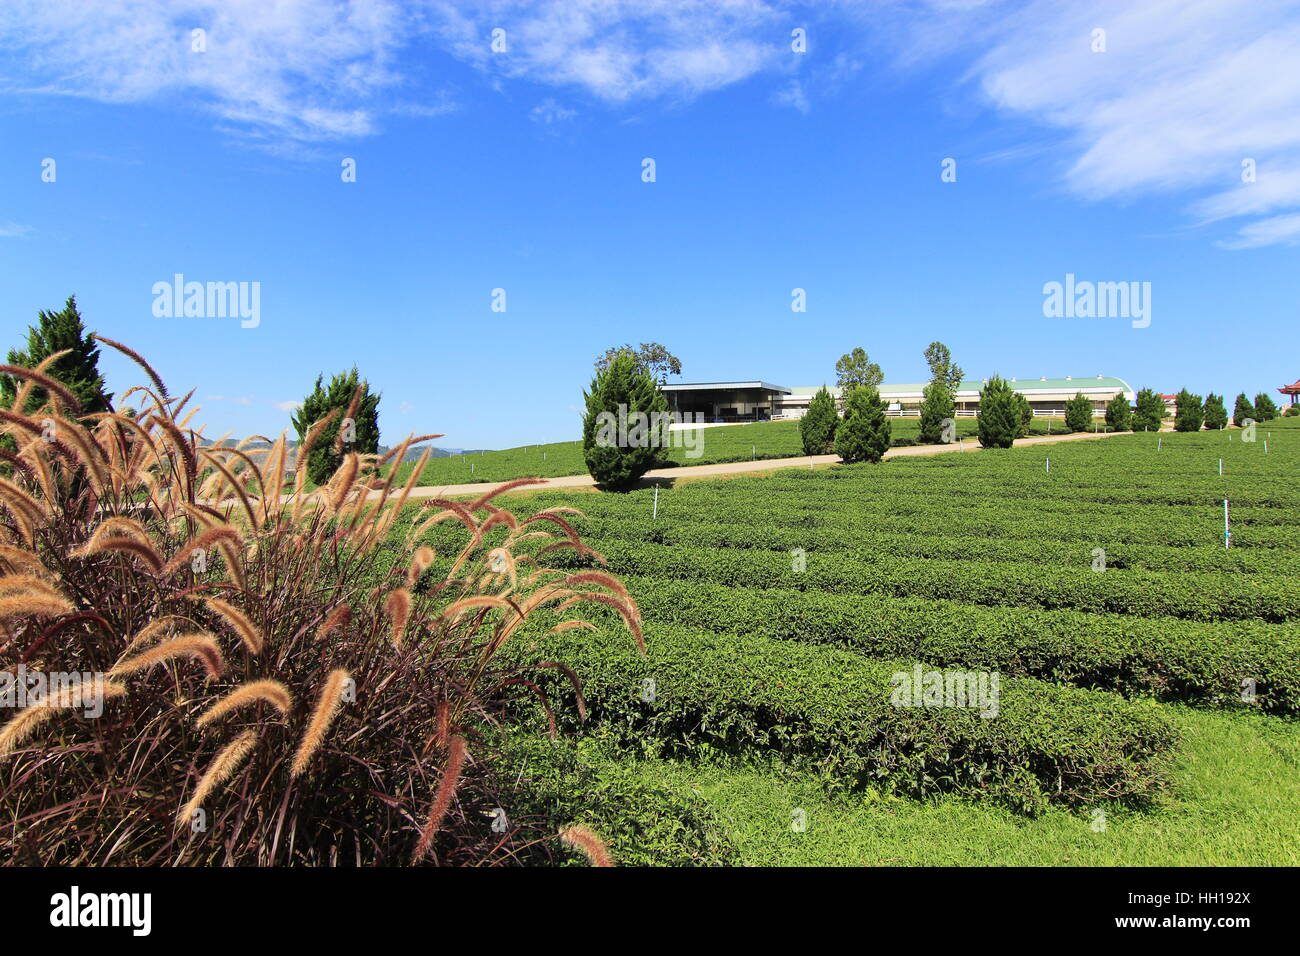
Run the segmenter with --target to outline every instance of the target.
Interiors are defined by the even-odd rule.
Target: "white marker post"
[[[471,462],[471,473],[473,476],[475,469],[475,463]]]
[[[1050,473],[1050,457],[1046,459],[1046,473]]]
[[[1223,460],[1221,457],[1219,460],[1219,475],[1222,476],[1223,474]]]
[[[659,492],[659,488],[656,484],[654,487],[653,500],[652,521],[657,520],[657,504]]]
[[[1158,438],[1158,451],[1160,451],[1162,447],[1162,437]]]
[[[1229,504],[1228,499],[1224,498],[1224,533],[1225,549],[1228,549],[1230,544],[1230,531]]]

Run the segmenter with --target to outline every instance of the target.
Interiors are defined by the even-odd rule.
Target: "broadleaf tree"
[[[924,354],[931,373],[930,382],[941,381],[947,386],[950,393],[955,393],[958,389],[963,377],[963,370],[952,361],[951,353],[947,346],[940,342],[934,341],[926,348]]]
[[[879,365],[870,361],[868,354],[864,349],[858,347],[845,354],[836,362],[837,384],[841,390],[842,397],[846,399],[849,390],[859,387],[868,387],[877,388],[883,380],[883,374]]]
[[[669,375],[680,375],[682,368],[680,360],[663,345],[657,342],[643,343],[636,349],[630,344],[610,348],[595,360],[594,366],[597,372],[607,369],[615,356],[619,354],[630,354],[651,376],[658,385],[666,384]]]

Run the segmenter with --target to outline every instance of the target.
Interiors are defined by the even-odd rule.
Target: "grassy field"
[[[558,681],[550,684],[567,742],[588,754],[582,790],[606,777],[659,794],[666,815],[690,805],[692,826],[710,829],[708,845],[731,848],[721,861],[748,864],[1300,865],[1300,725],[1300,492],[1293,481],[1300,458],[1300,421],[1258,425],[1258,441],[1245,444],[1239,431],[1127,436],[1087,442],[688,483],[661,493],[654,521],[649,492],[577,496],[549,490],[510,499],[516,513],[562,504],[584,509],[574,523],[642,607],[649,653],[641,659],[615,631],[550,635],[539,654],[572,665],[583,678],[590,719],[576,723],[572,698]],[[890,681],[919,662],[925,670],[999,673],[1001,709],[989,720],[967,707],[896,707]],[[606,807],[597,821],[624,857],[680,864],[676,842],[643,846],[646,808],[624,825]],[[1223,498],[1231,501],[1232,548],[1223,548]],[[543,771],[536,759],[519,770],[522,781]]]
[[[461,483],[503,481],[521,477],[555,477],[587,473],[580,440],[530,446],[429,460],[419,484],[432,486]],[[678,465],[689,465],[795,457],[803,454],[797,421],[781,421],[703,429],[699,458],[687,458],[682,447],[668,449],[667,457]],[[893,419],[890,424],[894,443],[915,443],[919,430],[919,419]],[[1062,431],[1063,420],[1042,418],[1034,420],[1030,433],[1043,434]],[[970,437],[976,433],[976,420],[957,419],[958,437]],[[398,481],[406,478],[413,466],[408,462],[398,467]]]

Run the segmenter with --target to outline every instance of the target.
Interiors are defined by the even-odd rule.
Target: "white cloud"
[[[96,0],[7,0],[0,9],[0,41],[9,53],[10,70],[0,73],[0,82],[6,90],[72,95],[110,102],[137,102],[178,95],[201,98],[219,118],[257,136],[306,142],[373,132],[376,95],[398,83],[390,61],[405,32],[398,27],[405,15],[395,0],[276,0]],[[192,52],[192,29],[205,30],[206,52]]]
[[[916,69],[947,59],[965,72],[966,91],[1017,121],[1028,120],[1049,137],[1025,132],[999,152],[1009,158],[1024,149],[1043,149],[1044,175],[1085,200],[1123,201],[1155,194],[1176,197],[1195,224],[1233,234],[1220,244],[1234,248],[1290,241],[1290,217],[1300,211],[1300,21],[1294,0],[1029,0],[908,0],[799,6],[775,0],[531,0],[60,0],[5,0],[0,5],[0,90],[72,95],[112,102],[199,101],[216,116],[221,127],[274,149],[373,133],[382,114],[432,116],[457,108],[445,91],[419,97],[412,74],[442,50],[473,66],[495,90],[520,81],[588,95],[614,107],[659,98],[683,102],[765,73],[774,77],[771,101],[800,110],[863,80],[864,63]],[[547,96],[529,114],[544,125],[572,117],[574,109]],[[793,23],[809,28],[809,54],[792,59],[788,33]],[[190,29],[206,29],[207,53],[190,52]],[[489,43],[494,28],[506,30],[507,51],[494,54]],[[1257,182],[1242,183],[1240,162],[1256,160]],[[1092,30],[1106,30],[1106,53],[1092,52]],[[18,235],[10,222],[0,236]]]
[[[772,4],[755,0],[700,4],[663,0],[546,0],[542,2],[493,1],[476,3],[434,2],[439,34],[456,56],[492,74],[564,87],[576,87],[612,104],[663,96],[688,99],[746,78],[774,64],[781,49],[779,28],[785,22]],[[493,53],[490,34],[496,28],[505,30],[506,51]]]
[[[1300,213],[1269,218],[1250,223],[1240,228],[1236,236],[1220,241],[1221,246],[1231,249],[1242,249],[1281,243],[1289,245],[1300,243]]]
[[[530,111],[530,115],[533,120],[544,125],[550,125],[566,121],[577,115],[575,110],[561,106],[554,98],[547,98],[541,102]]]
[[[0,238],[23,238],[31,231],[31,227],[10,221],[5,222],[0,222]]]
[[[777,92],[773,97],[773,102],[779,105],[789,106],[804,114],[809,113],[810,109],[809,101],[800,81],[796,78],[791,80],[786,88]]]
[[[275,403],[276,408],[282,412],[289,413],[293,412],[302,407],[303,401],[281,401]]]
[[[401,402],[399,405],[399,413],[405,415],[412,411],[416,407],[412,404],[407,402]]]
[[[986,98],[1005,112],[1023,115],[1063,133],[1068,159],[1059,173],[1066,188],[1086,199],[1124,199],[1156,193],[1186,197],[1189,213],[1202,222],[1300,208],[1300,28],[1294,4],[1272,0],[1243,4],[1229,0],[1118,2],[1061,4],[1038,1],[1018,10],[991,10],[977,29],[965,18],[960,28],[987,48],[970,71]],[[1223,243],[1238,248],[1289,239],[1287,217],[1281,216],[1240,227],[1239,235],[1250,240]],[[1242,183],[1242,159],[1257,160],[1258,182]],[[1092,51],[1092,30],[1105,29],[1106,52]]]

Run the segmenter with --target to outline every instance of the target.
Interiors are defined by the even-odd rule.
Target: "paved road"
[[[841,460],[835,454],[777,459],[689,466],[652,470],[645,475],[646,479],[676,479],[771,471],[779,469],[834,464]],[[466,495],[480,496],[505,482],[486,482],[438,486],[421,486],[412,490],[410,498],[421,498]],[[979,451],[978,441],[972,440],[946,445],[921,445],[892,448],[885,453],[885,458],[933,455],[947,453]],[[1016,440],[1016,447],[1111,437],[1126,432],[1106,434],[1084,433],[1031,437]],[[589,474],[544,479],[543,483],[527,486],[527,490],[593,487],[594,481]]]

